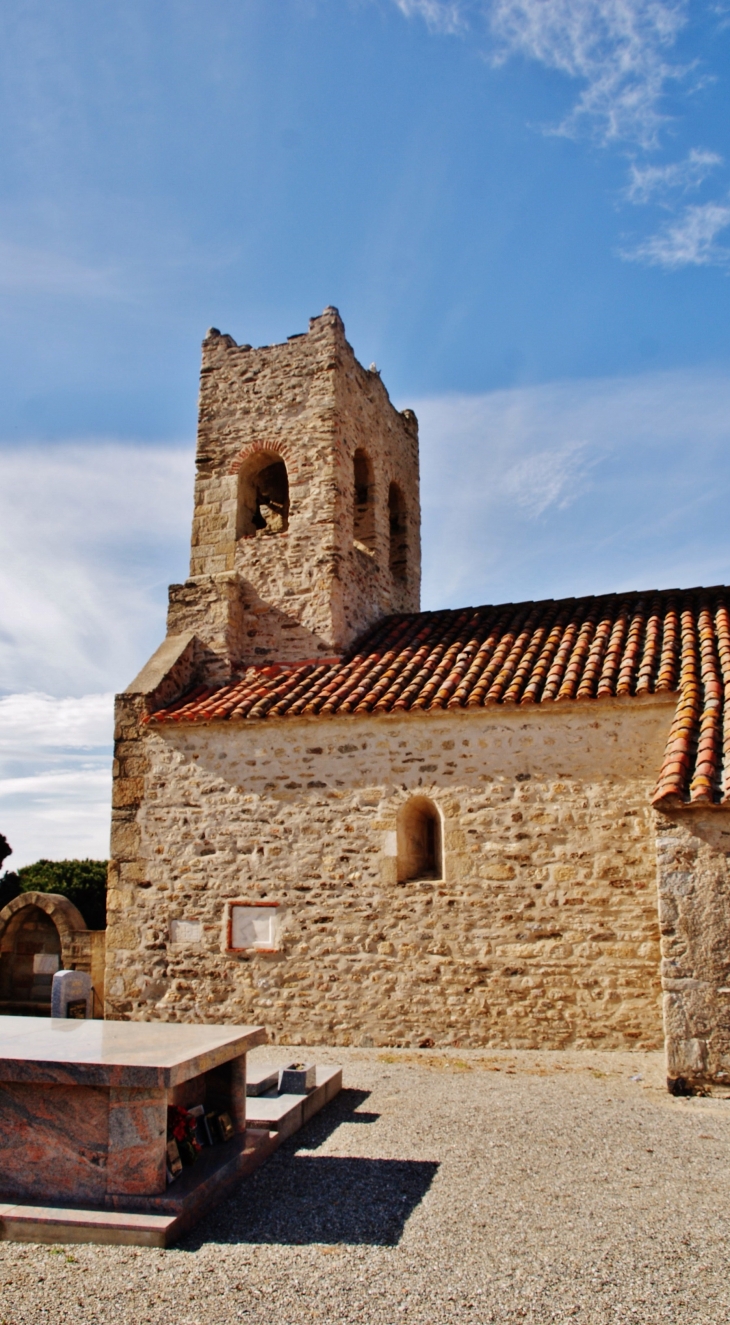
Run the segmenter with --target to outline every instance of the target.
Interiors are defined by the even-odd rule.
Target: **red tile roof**
[[[153,723],[221,721],[311,715],[391,713],[479,708],[494,705],[555,703],[680,692],[654,799],[656,803],[730,803],[730,758],[726,778],[722,758],[730,749],[730,589],[720,588],[654,591],[389,616],[369,632],[342,658],[248,667],[240,678],[218,687],[201,686],[146,719]]]

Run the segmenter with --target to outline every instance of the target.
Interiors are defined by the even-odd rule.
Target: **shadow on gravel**
[[[315,1150],[343,1123],[374,1123],[380,1115],[356,1110],[370,1092],[349,1089],[343,1091],[305,1127],[281,1147],[252,1177],[241,1183],[235,1193],[177,1245],[192,1252],[207,1243],[346,1244],[396,1245],[402,1236],[406,1221],[427,1193],[439,1167],[437,1162],[298,1154],[298,1150]]]
[[[193,1251],[205,1243],[354,1244],[396,1245],[401,1238],[406,1221],[427,1192],[439,1167],[437,1162],[299,1155],[283,1146],[252,1178],[242,1184],[232,1197],[178,1245]]]
[[[299,1132],[294,1135],[287,1144],[287,1148],[312,1150],[320,1147],[341,1124],[371,1124],[377,1122],[380,1116],[377,1112],[359,1111],[359,1106],[369,1098],[370,1092],[365,1090],[343,1088],[337,1096]]]

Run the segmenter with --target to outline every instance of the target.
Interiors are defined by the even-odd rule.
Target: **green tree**
[[[17,874],[11,871],[6,871],[0,878],[0,910],[4,907],[21,892],[20,881]]]
[[[0,910],[18,895],[20,891],[20,880],[15,872],[7,871],[0,877]],[[0,867],[12,853],[12,849],[4,834],[0,833]]]
[[[16,879],[20,882],[18,892],[36,892],[55,893],[68,898],[79,910],[90,929],[103,929],[106,925],[106,887],[107,861],[87,859],[54,861],[42,859],[33,864],[21,867],[14,876],[7,874],[0,880],[0,891],[5,879]]]

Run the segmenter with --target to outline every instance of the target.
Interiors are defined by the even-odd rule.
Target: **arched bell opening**
[[[371,462],[366,452],[360,448],[355,453],[353,462],[354,494],[354,511],[353,532],[355,541],[371,551],[375,551],[375,517],[374,480]]]
[[[236,539],[282,533],[287,530],[289,518],[289,488],[287,468],[282,458],[273,453],[262,452],[251,458],[239,471],[238,480]]]

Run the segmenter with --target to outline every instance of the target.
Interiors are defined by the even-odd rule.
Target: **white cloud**
[[[0,451],[0,690],[12,692],[0,698],[0,828],[15,849],[7,868],[47,858],[108,855],[111,774],[112,690],[124,688],[165,635],[166,584],[186,575],[194,466],[192,446],[158,447],[101,443],[81,445],[15,446]]]
[[[669,223],[658,232],[632,250],[622,250],[621,256],[628,260],[641,261],[671,270],[686,266],[726,265],[730,260],[730,249],[715,242],[718,235],[730,225],[730,205],[710,202],[705,204],[689,206],[677,220]]]
[[[48,858],[108,855],[111,775],[112,691],[125,687],[165,635],[166,584],[186,575],[194,466],[192,446],[158,447],[101,443],[84,445],[6,446],[0,453],[0,690],[12,692],[0,698],[0,826],[15,851],[6,868]]]
[[[158,447],[101,443],[81,445],[24,445],[0,449],[0,600],[4,604],[0,626],[0,691],[42,690],[52,694],[79,694],[124,688],[164,635],[166,586],[170,579],[182,579],[186,575],[194,465],[192,447]]]
[[[500,43],[503,56],[520,53],[583,83],[585,88],[559,128],[564,134],[577,134],[582,124],[590,123],[603,141],[619,140],[634,141],[645,147],[653,145],[664,118],[660,107],[668,82],[682,76],[687,71],[667,61],[666,55],[686,20],[685,4],[648,0],[494,0],[490,15],[492,31]]]
[[[4,868],[13,869],[43,857],[54,859],[84,857],[105,858],[108,853],[110,819],[113,694],[99,694],[57,699],[41,693],[19,693],[0,698],[0,828],[14,849]]]
[[[663,166],[637,166],[634,162],[630,168],[630,182],[626,191],[629,201],[638,204],[646,204],[656,197],[662,197],[674,190],[686,191],[699,187],[714,169],[723,164],[723,158],[717,154],[703,149],[692,149],[684,160]]]
[[[71,771],[62,770],[52,774],[44,772],[22,778],[0,778],[0,811],[2,828],[14,852],[5,862],[5,870],[13,870],[41,859],[76,859],[80,858],[107,859],[109,851],[111,788],[111,761],[106,769],[94,768]]]
[[[727,582],[730,577],[730,540],[725,513],[730,493],[730,379],[719,373],[682,372],[639,375],[635,378],[574,381],[468,396],[453,396],[411,401],[421,424],[424,606],[432,608],[647,587]]]
[[[29,749],[48,751],[65,751],[70,748],[84,752],[98,747],[111,748],[113,737],[113,693],[93,694],[77,697],[55,698],[44,693],[30,692],[13,694],[0,697],[0,760],[25,759]]]

